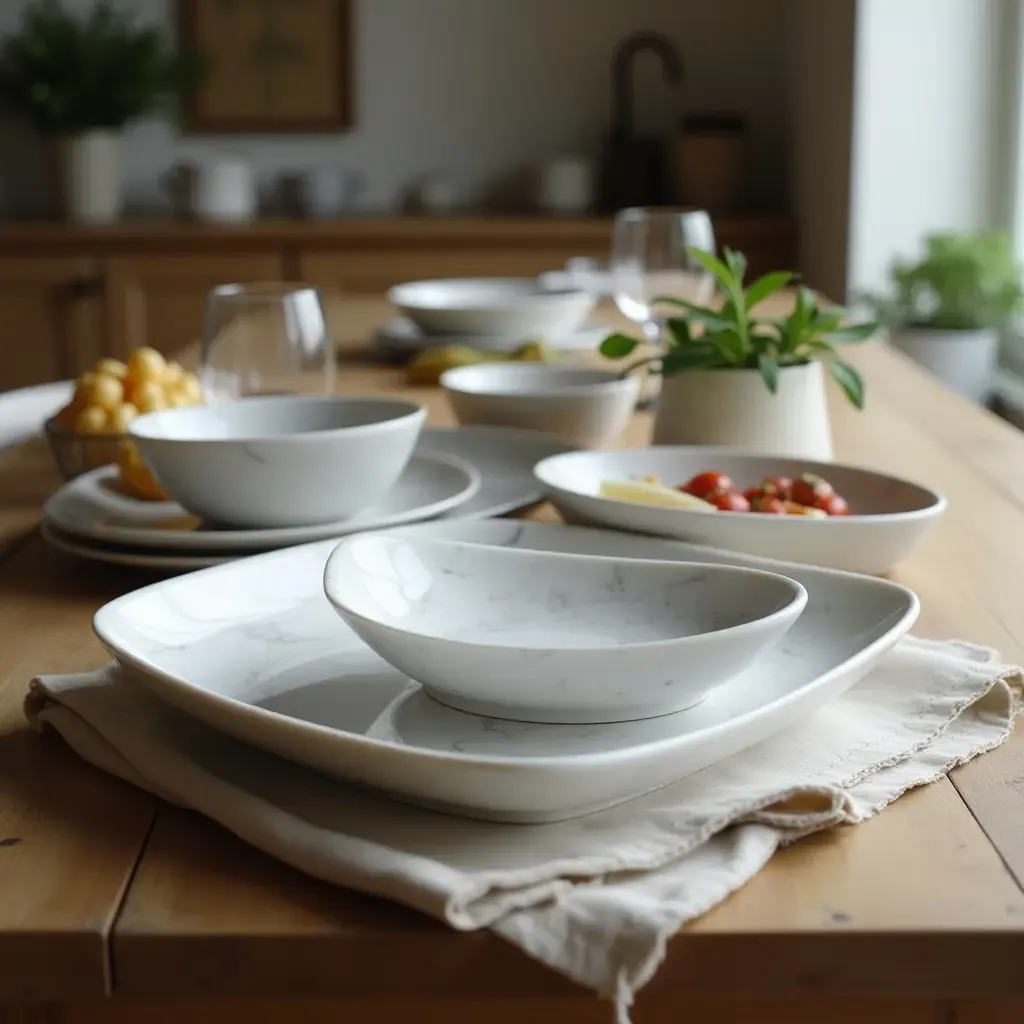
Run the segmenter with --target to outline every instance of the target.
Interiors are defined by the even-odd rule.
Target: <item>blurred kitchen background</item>
[[[894,255],[915,252],[928,232],[1012,228],[1017,239],[1022,20],[1019,0],[402,0],[135,0],[130,10],[176,39],[222,48],[227,64],[243,59],[239,38],[249,31],[283,49],[282,73],[311,74],[309,90],[329,89],[337,108],[302,110],[302,96],[281,116],[252,116],[254,99],[210,86],[207,109],[181,125],[159,116],[128,125],[119,144],[119,206],[113,221],[101,216],[84,225],[62,217],[51,146],[23,119],[6,118],[0,139],[0,314],[18,323],[19,368],[0,379],[3,388],[72,374],[99,354],[150,344],[166,349],[198,316],[207,289],[220,281],[285,275],[358,295],[418,276],[542,273],[577,257],[607,258],[611,214],[621,206],[678,203],[711,209],[718,243],[745,250],[754,270],[789,266],[837,301],[883,285]],[[0,36],[16,29],[28,0],[0,3]],[[92,0],[63,0],[67,9],[87,11]],[[223,33],[231,17],[244,31]]]

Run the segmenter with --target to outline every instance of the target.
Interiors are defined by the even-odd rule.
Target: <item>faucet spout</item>
[[[614,130],[617,134],[630,135],[633,128],[633,79],[632,72],[635,59],[640,53],[650,51],[659,58],[666,81],[671,84],[676,84],[682,80],[684,71],[682,58],[674,43],[662,33],[651,31],[641,31],[629,36],[618,44],[613,54]]]

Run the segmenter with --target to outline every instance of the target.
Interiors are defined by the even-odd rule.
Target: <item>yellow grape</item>
[[[124,388],[120,379],[106,374],[100,374],[95,377],[91,390],[91,404],[95,405],[107,410],[114,410],[121,404],[124,398]]]
[[[186,372],[178,386],[189,399],[191,404],[198,404],[204,402],[204,397],[202,389],[198,379],[195,374]]]
[[[136,386],[133,390],[132,397],[135,405],[140,413],[147,413],[161,410],[166,408],[168,404],[163,389],[156,380],[149,380]]]
[[[182,380],[185,375],[184,369],[181,364],[175,361],[167,362],[162,378],[162,383],[167,387],[175,386]]]
[[[106,375],[117,378],[119,380],[123,378],[127,375],[127,367],[122,361],[111,358],[103,358],[98,361],[94,369],[95,375]]]
[[[125,402],[111,411],[109,415],[110,429],[119,433],[124,433],[131,421],[139,415],[139,411],[134,404]]]
[[[107,411],[98,406],[90,405],[84,408],[77,414],[74,424],[76,430],[85,433],[103,433],[107,427]]]
[[[152,381],[161,378],[165,372],[166,364],[162,355],[153,348],[143,347],[134,351],[129,358],[127,364],[128,375],[136,382]]]

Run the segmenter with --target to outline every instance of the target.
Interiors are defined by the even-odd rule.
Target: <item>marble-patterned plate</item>
[[[533,476],[533,465],[548,456],[577,450],[565,441],[536,431],[484,426],[427,429],[422,432],[412,460],[398,483],[379,504],[342,523],[268,530],[214,528],[206,526],[173,502],[142,502],[118,490],[116,471],[107,466],[75,479],[55,493],[44,505],[44,520],[63,534],[81,540],[157,551],[162,554],[227,555],[237,556],[436,517],[481,518],[501,515],[540,501],[542,489]]]
[[[322,578],[333,541],[290,548],[156,583],[114,600],[99,611],[93,624],[101,641],[138,682],[186,712],[235,737],[342,779],[415,803],[484,819],[527,822],[559,820],[599,810],[658,788],[760,742],[821,707],[855,683],[910,629],[919,609],[912,592],[889,581],[735,555],[673,541],[555,525],[490,521],[419,524],[393,532],[517,548],[748,566],[780,572],[800,582],[808,592],[807,609],[781,643],[749,669],[690,710],[644,721],[602,725],[541,725],[510,722],[468,714],[441,705],[373,653],[337,617],[323,593]]]

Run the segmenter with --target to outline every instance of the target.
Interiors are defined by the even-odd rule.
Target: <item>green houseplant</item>
[[[814,458],[830,458],[832,452],[822,369],[823,365],[858,409],[864,405],[864,384],[857,370],[839,357],[837,343],[865,341],[877,332],[876,323],[845,324],[846,311],[839,307],[822,307],[809,288],[797,288],[792,312],[783,318],[758,315],[758,304],[795,280],[792,271],[771,272],[745,286],[746,260],[742,254],[726,248],[723,258],[692,248],[688,253],[713,276],[722,300],[708,307],[669,297],[658,303],[677,307],[680,315],[667,318],[665,350],[626,365],[624,373],[648,363],[663,379],[654,434],[654,444],[721,444]],[[640,342],[626,335],[614,333],[602,342],[601,353],[612,360],[629,357]]]
[[[945,381],[951,388],[978,402],[983,401],[990,389],[998,343],[998,331],[1003,322],[1020,310],[1024,293],[1021,288],[1021,272],[1015,261],[1009,236],[998,231],[974,234],[934,234],[925,239],[923,256],[917,261],[896,260],[890,268],[890,290],[887,294],[866,296],[881,322],[888,328],[892,342]]]
[[[120,207],[120,142],[124,127],[137,119],[167,112],[180,92],[194,84],[200,71],[197,56],[171,48],[158,28],[138,24],[130,10],[109,0],[98,0],[85,14],[70,14],[58,0],[34,0],[25,9],[17,29],[0,41],[0,105],[57,141],[68,213],[75,220],[109,220],[117,217]]]

